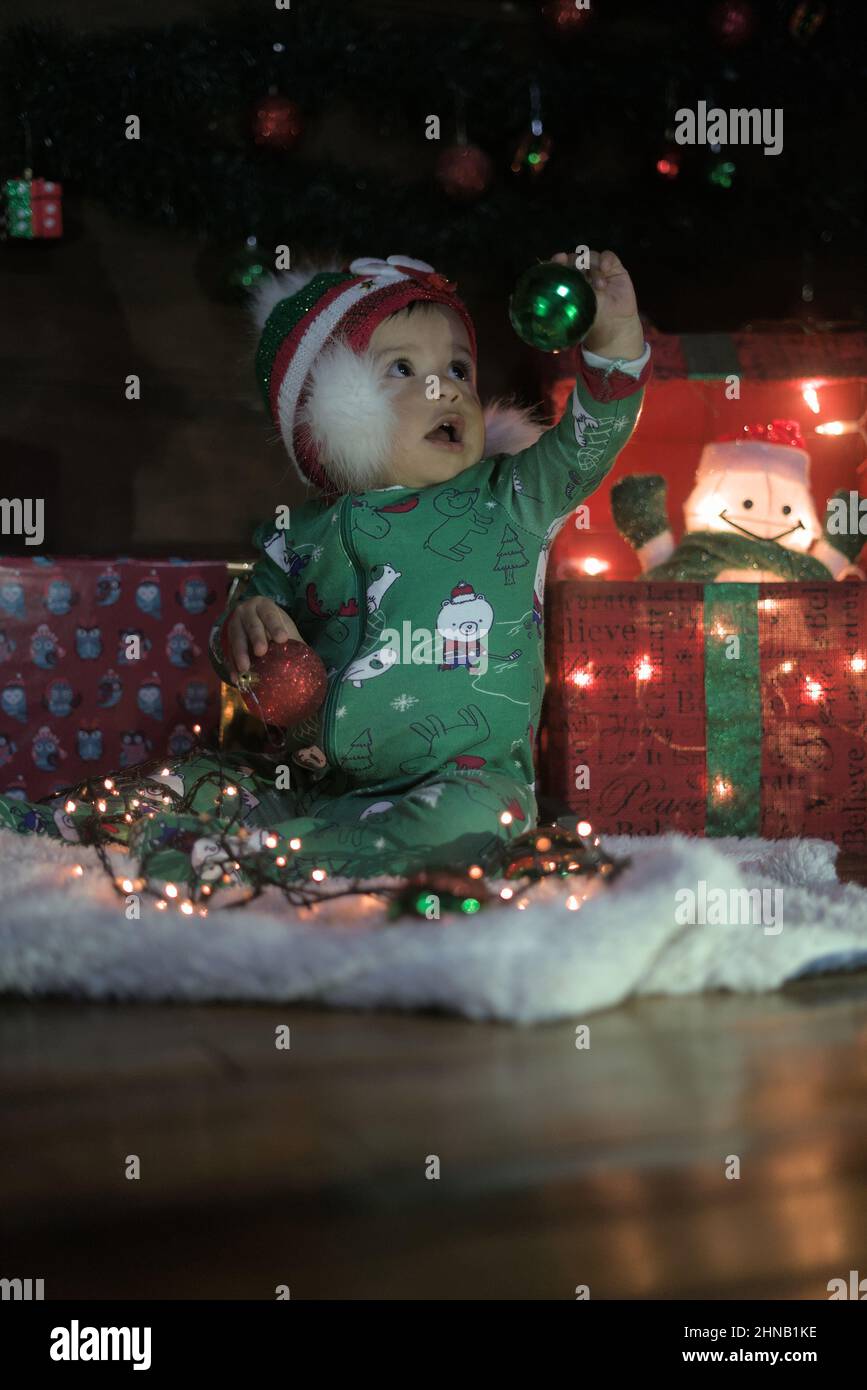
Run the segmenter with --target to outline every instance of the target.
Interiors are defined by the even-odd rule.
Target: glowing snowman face
[[[750,467],[738,460],[726,465],[720,445],[712,466],[701,466],[696,485],[683,507],[687,532],[706,531],[726,532],[752,539],[774,541],[791,550],[805,552],[822,532],[808,487],[794,472],[788,460],[780,461],[780,447],[753,443],[750,450]],[[766,451],[766,458],[756,458],[756,451]]]

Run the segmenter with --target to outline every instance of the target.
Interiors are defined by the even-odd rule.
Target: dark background
[[[323,256],[410,254],[456,278],[479,328],[482,397],[514,390],[526,402],[543,399],[539,355],[519,342],[507,321],[507,298],[517,275],[535,260],[582,242],[616,249],[634,276],[646,321],[663,333],[731,331],[776,320],[822,332],[864,324],[864,6],[775,0],[749,5],[598,3],[567,31],[545,5],[479,0],[344,4],[295,0],[287,12],[266,3],[199,5],[172,0],[135,4],[3,0],[0,48],[0,146],[3,178],[32,174],[64,183],[64,238],[55,242],[0,242],[1,471],[4,496],[45,496],[49,553],[247,556],[251,527],[279,503],[304,497],[258,397],[252,373],[254,336],[230,283],[238,262],[286,242],[296,264]],[[774,158],[755,148],[674,147],[671,138],[675,110],[703,99],[721,107],[783,107],[785,148]],[[491,160],[490,186],[472,200],[450,195],[437,179],[436,160],[461,126]],[[291,149],[255,144],[255,110],[270,90],[297,103],[303,131]],[[509,168],[529,124],[531,81],[538,82],[544,131],[554,142],[540,174]],[[123,379],[133,371],[142,377],[142,401],[124,401]],[[131,111],[142,117],[142,140],[123,139],[123,119]],[[425,140],[425,117],[440,115],[442,139]],[[677,178],[661,176],[657,162],[676,155]],[[716,181],[723,161],[735,163],[730,188]]]

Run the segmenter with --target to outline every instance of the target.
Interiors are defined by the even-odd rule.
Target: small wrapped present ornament
[[[11,238],[26,239],[44,239],[61,237],[63,232],[62,215],[62,185],[57,182],[30,177],[30,171],[26,171],[24,178],[6,180],[5,187],[7,233]]]

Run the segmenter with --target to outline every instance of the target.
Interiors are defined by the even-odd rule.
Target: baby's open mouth
[[[425,435],[426,440],[442,448],[452,451],[461,451],[463,444],[464,422],[460,415],[455,414],[443,417],[434,428]]]

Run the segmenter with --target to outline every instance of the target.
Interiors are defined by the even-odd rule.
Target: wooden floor
[[[701,996],[644,1000],[590,1018],[590,1050],[575,1050],[573,1023],[526,1029],[426,1017],[268,1007],[102,1006],[5,1000],[0,1004],[2,1277],[44,1277],[47,1298],[273,1298],[276,1285],[288,1284],[293,1299],[572,1299],[576,1285],[589,1284],[592,1298],[825,1298],[828,1278],[867,1271],[867,973],[809,981],[768,996]],[[275,1050],[274,1029],[291,1025],[291,1050]],[[124,1179],[128,1154],[140,1156],[142,1178]],[[425,1179],[426,1156],[439,1155],[440,1180]],[[724,1177],[728,1155],[740,1158],[740,1179]]]

